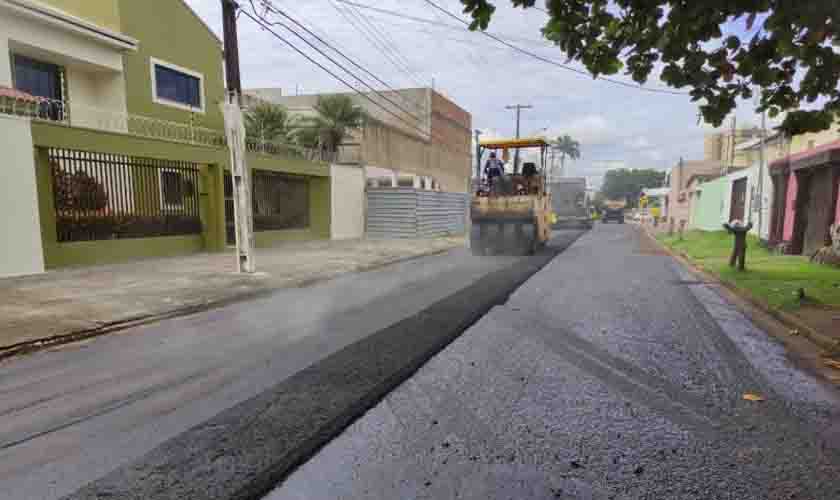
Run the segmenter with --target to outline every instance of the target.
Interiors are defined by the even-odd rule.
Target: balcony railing
[[[4,114],[75,127],[81,127],[142,137],[202,146],[227,147],[226,137],[223,131],[199,126],[192,123],[177,122],[118,112],[69,103],[65,101],[42,98],[12,89],[0,87],[0,114]],[[357,143],[343,144],[334,152],[318,148],[305,148],[292,143],[249,141],[245,143],[249,152],[291,158],[299,158],[311,161],[348,164],[362,164],[361,145]]]

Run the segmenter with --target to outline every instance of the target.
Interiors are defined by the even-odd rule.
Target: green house
[[[138,258],[225,250],[232,242],[232,192],[226,184],[229,160],[220,106],[225,94],[222,41],[183,0],[0,0],[0,150],[6,151],[0,167],[4,181],[0,193],[0,230],[15,236],[0,267],[0,276],[30,274],[57,267],[115,262]],[[329,238],[330,232],[330,166],[282,151],[271,154],[249,152],[248,163],[253,172],[256,245],[265,246],[291,239]]]

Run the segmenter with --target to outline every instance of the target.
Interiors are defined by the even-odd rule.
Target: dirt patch
[[[669,255],[667,251],[644,230],[640,230],[637,232],[638,236],[638,245],[636,251],[637,254],[644,255],[660,255],[662,256]]]

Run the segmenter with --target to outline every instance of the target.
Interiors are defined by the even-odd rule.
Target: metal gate
[[[451,235],[460,235],[465,233],[468,199],[466,193],[448,193],[433,191],[419,190],[412,188],[372,188],[367,191],[367,208],[366,229],[368,237],[389,238],[427,238]]]

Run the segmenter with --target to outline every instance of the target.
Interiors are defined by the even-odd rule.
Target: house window
[[[152,74],[154,98],[155,102],[194,111],[204,112],[204,105],[203,76],[199,74],[171,64],[152,59]]]
[[[35,96],[61,101],[63,97],[62,85],[63,77],[63,72],[60,66],[42,62],[15,54],[14,59],[14,88]]]
[[[64,92],[64,70],[60,66],[35,60],[24,56],[13,55],[13,84],[14,88],[34,96],[40,97],[49,100],[38,103],[38,118],[53,120],[65,120],[65,107],[63,102]]]
[[[180,210],[185,207],[187,199],[195,195],[195,185],[191,179],[187,179],[181,171],[172,169],[162,169],[159,171],[160,177],[160,185],[161,207],[166,210]]]

